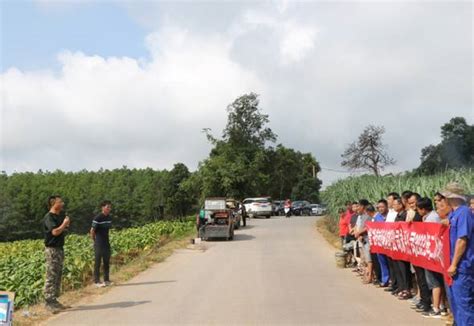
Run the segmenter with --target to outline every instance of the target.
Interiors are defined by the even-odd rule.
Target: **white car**
[[[317,204],[312,204],[310,205],[311,209],[311,215],[314,215],[319,216],[323,215],[327,213],[327,210],[325,205]]]
[[[245,206],[247,214],[251,217],[266,216],[264,217],[269,218],[273,215],[273,211],[274,211],[272,202],[267,198],[259,197],[261,198],[248,198],[243,201],[243,205]]]

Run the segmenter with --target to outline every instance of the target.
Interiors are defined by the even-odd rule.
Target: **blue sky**
[[[132,19],[125,8],[111,3],[94,3],[62,5],[48,4],[26,1],[16,1],[8,0],[1,2],[2,12],[2,71],[14,66],[22,70],[39,70],[58,66],[57,55],[61,50],[81,51],[88,55],[113,56],[127,56],[137,58],[147,58],[148,52],[145,47],[144,38],[149,31]]]

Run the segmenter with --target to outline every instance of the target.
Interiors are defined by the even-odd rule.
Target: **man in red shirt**
[[[341,241],[342,247],[345,243],[346,238],[349,233],[350,229],[350,221],[352,214],[353,216],[352,206],[352,202],[348,201],[347,203],[346,201],[346,210],[344,211],[342,210],[338,213],[340,213],[339,227],[339,236],[341,237]]]

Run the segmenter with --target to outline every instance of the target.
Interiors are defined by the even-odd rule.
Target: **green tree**
[[[427,146],[421,150],[421,164],[415,171],[417,174],[428,175],[437,173],[449,169],[457,169],[465,167],[474,167],[474,125],[469,125],[463,117],[455,117],[441,127],[441,136],[442,140],[440,144]]]

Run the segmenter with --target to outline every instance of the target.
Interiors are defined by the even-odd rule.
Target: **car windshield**
[[[255,202],[255,200],[251,199],[247,199],[242,202],[245,204],[249,204]]]
[[[260,203],[269,203],[269,201],[265,199],[258,199],[260,200],[256,200],[255,202]]]

